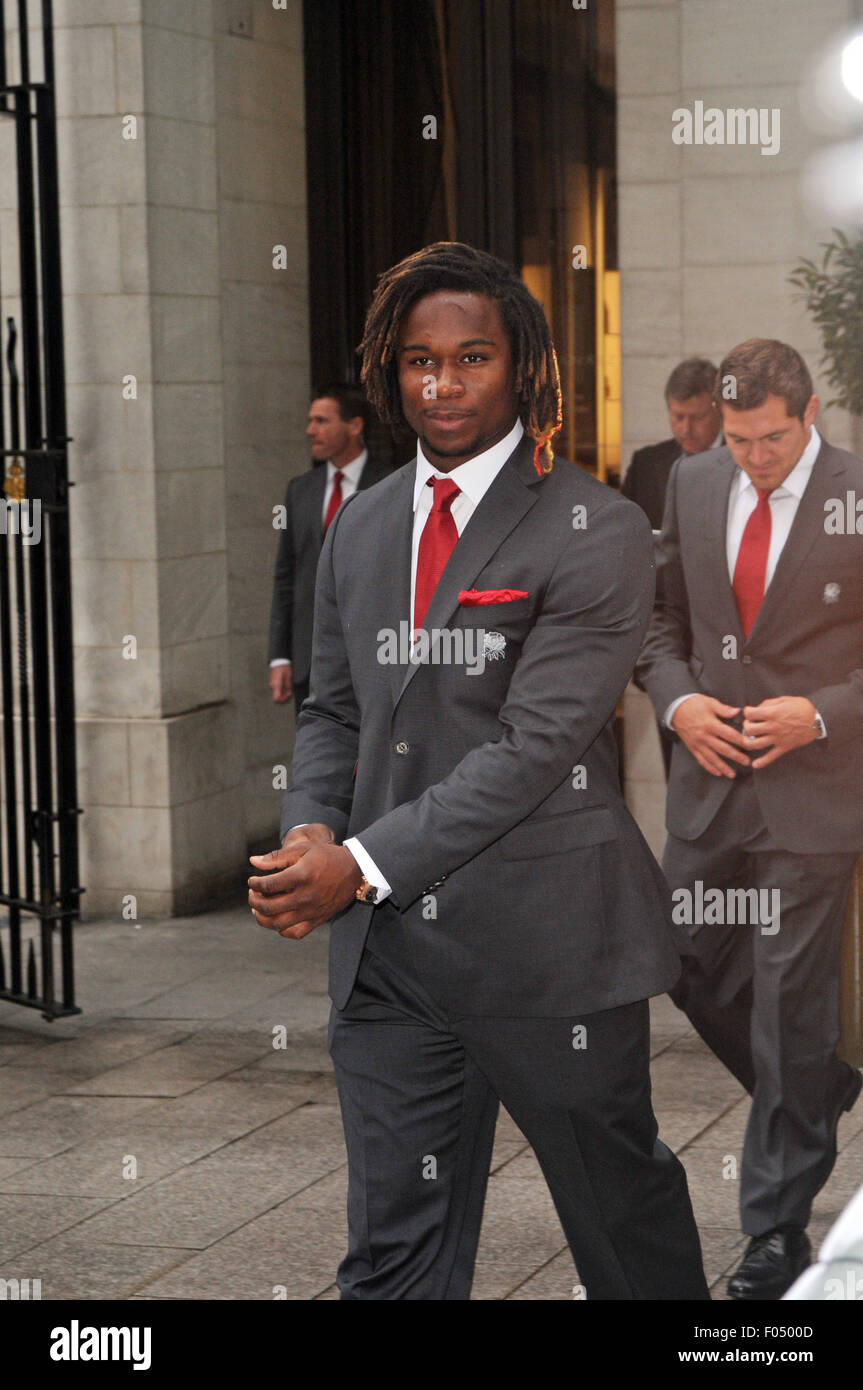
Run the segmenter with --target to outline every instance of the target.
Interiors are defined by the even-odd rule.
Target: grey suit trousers
[[[835,1122],[853,1072],[834,1052],[839,1038],[839,962],[845,908],[856,854],[800,854],[779,850],[765,826],[753,784],[756,773],[741,773],[707,831],[691,842],[669,835],[662,866],[672,890],[688,889],[695,900],[710,889],[748,888],[765,891],[763,906],[779,901],[778,929],[758,911],[744,924],[692,922],[689,926],[693,954],[685,958],[682,978],[670,994],[709,1046],[752,1095],[740,1170],[740,1211],[743,1232],[753,1237],[783,1224],[807,1226],[813,1199],[827,1179],[835,1160]]]
[[[337,1275],[342,1300],[468,1300],[489,1172],[499,1098],[535,1149],[588,1299],[708,1299],[683,1167],[658,1137],[650,1098],[648,1004],[645,1000],[577,1018],[449,1017],[421,988],[365,949],[355,989],[345,1009],[332,1011],[329,1042],[337,1079],[349,1160],[349,1249]]]

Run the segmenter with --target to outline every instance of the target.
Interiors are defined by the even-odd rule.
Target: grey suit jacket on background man
[[[659,443],[646,446],[634,452],[620,489],[623,495],[638,504],[647,515],[654,530],[661,529],[668,480],[674,463],[681,457],[683,450],[676,439],[670,438]]]
[[[680,461],[672,473],[658,572],[656,614],[637,668],[661,720],[674,700],[697,689],[737,708],[789,693],[807,694],[824,720],[828,735],[757,772],[758,798],[769,829],[786,850],[804,853],[854,852],[863,844],[863,535],[827,533],[825,504],[850,492],[863,498],[863,465],[858,458],[823,441],[810,478],[749,638],[744,641],[728,573],[725,536],[729,493],[738,470],[726,446]],[[666,826],[679,839],[694,840],[708,828],[734,783],[709,774],[676,739],[669,782]],[[723,656],[729,635],[735,638],[740,656]]]
[[[322,523],[328,466],[323,463],[290,480],[285,497],[285,528],[281,531],[274,575],[269,636],[269,661],[287,657],[292,662],[294,684],[302,690],[308,683],[310,669],[316,571],[323,541]],[[390,467],[369,456],[362,468],[357,490],[365,490],[391,473]]]

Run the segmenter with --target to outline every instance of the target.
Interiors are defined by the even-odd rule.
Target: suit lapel
[[[309,530],[309,534],[315,546],[315,555],[319,557],[323,541],[323,525],[322,521],[324,500],[326,489],[328,467],[325,463],[314,468],[312,475],[312,484],[309,489],[308,499],[307,523]]]
[[[786,597],[792,592],[791,580],[818,539],[824,535],[825,501],[836,493],[836,477],[845,471],[839,455],[822,441],[807,485],[799,502],[788,537],[780,555],[771,581],[765,593],[748,640],[752,640],[773,617]]]
[[[433,595],[423,622],[425,631],[445,626],[458,607],[458,595],[461,590],[472,587],[473,582],[506,538],[533,506],[538,497],[531,487],[540,481],[532,462],[534,443],[525,437],[504,465],[477,507],[457,542]],[[419,664],[409,664],[396,692],[397,704],[419,668]],[[407,537],[407,577],[403,593],[410,593],[410,568],[413,513],[411,508]],[[415,470],[408,469],[411,480],[411,503]],[[436,642],[431,642],[428,655],[435,650]],[[404,538],[400,533],[398,542],[404,547]]]
[[[386,474],[382,466],[378,464],[377,460],[368,457],[361,471],[357,486],[357,490],[364,490],[372,486],[383,478]]]
[[[712,602],[720,602],[724,610],[723,627],[725,631],[737,633],[742,643],[742,629],[732,586],[729,578],[726,541],[729,498],[738,473],[738,467],[730,456],[725,460],[719,461],[711,474],[705,497],[705,519],[702,544],[707,553],[707,563],[704,567],[705,578],[715,575],[717,580]]]

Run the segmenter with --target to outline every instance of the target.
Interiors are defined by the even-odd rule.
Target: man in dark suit
[[[669,376],[664,392],[672,438],[635,450],[621,487],[623,494],[638,504],[646,512],[654,530],[661,530],[668,479],[674,463],[681,457],[701,453],[722,443],[719,412],[713,397],[716,368],[708,359],[693,357],[680,362]]]
[[[635,450],[621,487],[622,493],[643,508],[655,532],[661,529],[668,481],[673,465],[682,457],[701,453],[722,443],[719,410],[712,397],[717,369],[708,359],[693,356],[679,363],[670,374],[664,392],[672,438]],[[669,775],[673,738],[661,722],[658,729],[666,779]]]
[[[341,383],[327,386],[314,397],[309,408],[307,434],[315,467],[289,482],[285,498],[283,523],[275,567],[269,641],[269,679],[274,702],[285,702],[293,695],[297,712],[307,694],[310,668],[315,576],[323,538],[340,504],[356,491],[370,487],[391,472],[386,465],[369,457],[363,440],[368,426],[368,405],[360,388]]]
[[[363,376],[371,401],[385,418],[418,434],[417,458],[385,482],[346,503],[326,538],[318,574],[310,696],[299,721],[291,787],[282,804],[283,848],[256,859],[249,900],[258,923],[297,938],[331,918],[331,1041],[349,1158],[349,1248],[338,1275],[343,1300],[468,1299],[500,1098],[535,1148],[589,1299],[704,1299],[707,1294],[683,1168],[658,1137],[650,1099],[648,997],[673,985],[681,969],[665,883],[621,796],[612,719],[646,629],[653,599],[652,533],[638,509],[548,449],[561,397],[556,362],[542,309],[505,263],[459,243],[437,243],[382,275],[366,323]]]
[[[728,1284],[731,1298],[778,1299],[809,1261],[808,1223],[811,1204],[835,1163],[837,1121],[860,1094],[861,1074],[837,1058],[840,942],[847,894],[863,833],[863,536],[847,518],[846,496],[863,496],[863,462],[821,440],[814,425],[818,404],[807,367],[794,348],[758,338],[734,348],[719,368],[726,446],[677,463],[670,480],[658,565],[656,610],[637,670],[661,719],[676,733],[667,801],[668,841],[663,861],[679,920],[689,925],[692,952],[672,996],[715,1052],[752,1095],[741,1165],[740,1204],[743,1231],[751,1237],[743,1262]]]

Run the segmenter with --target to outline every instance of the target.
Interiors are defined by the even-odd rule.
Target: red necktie
[[[334,482],[326,512],[323,525],[323,534],[326,535],[328,529],[338,509],[342,502],[342,490],[341,486],[343,477],[343,473],[337,469],[334,475]]]
[[[771,517],[769,499],[772,489],[757,489],[759,499],[747,522],[741,541],[733,577],[733,588],[744,636],[748,638],[758,613],[764,595],[766,571],[771,535]]]
[[[434,478],[428,480],[428,486],[434,486],[434,499],[432,509],[428,516],[420,538],[415,585],[414,608],[414,630],[421,626],[439,579],[458,540],[458,530],[449,510],[460,488],[448,478]]]

